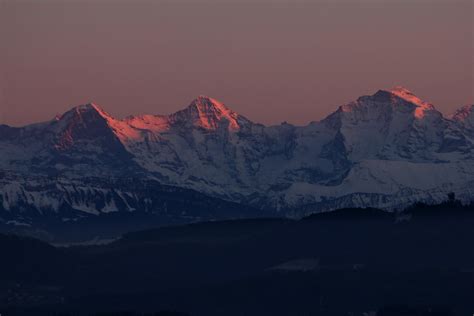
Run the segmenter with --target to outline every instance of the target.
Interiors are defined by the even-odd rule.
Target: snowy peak
[[[382,111],[390,111],[399,108],[407,109],[408,111],[413,110],[415,117],[422,118],[425,111],[435,110],[434,106],[431,104],[422,100],[406,88],[400,87],[396,87],[389,90],[378,90],[375,94],[368,96],[363,96],[358,98],[357,101],[344,105],[339,108],[339,112],[351,112],[361,110],[366,111],[370,108]]]
[[[339,110],[341,112],[346,112],[361,111],[365,112],[369,111],[386,112],[397,112],[410,113],[416,120],[421,120],[433,113],[437,117],[441,116],[441,113],[437,111],[433,105],[421,99],[407,89],[399,86],[389,90],[379,90],[374,95],[368,96],[363,96],[357,99],[357,101],[341,106]]]
[[[61,150],[65,150],[84,140],[92,140],[104,137],[110,137],[112,134],[111,128],[116,122],[116,120],[95,103],[89,103],[88,104],[80,105],[73,108],[57,118],[51,125],[54,130],[56,135],[55,148]]]
[[[344,137],[344,144],[350,158],[356,162],[370,157],[388,159],[409,159],[418,161],[433,159],[431,153],[435,152],[441,143],[445,122],[441,113],[436,110],[432,105],[420,99],[410,91],[400,86],[390,90],[380,90],[373,95],[360,97],[355,101],[340,107],[338,111],[324,121]]]
[[[466,129],[472,132],[474,131],[474,105],[468,105],[461,108],[456,111],[452,118],[456,123],[462,126]]]
[[[203,128],[207,130],[216,130],[222,127],[226,127],[230,130],[240,130],[239,119],[239,115],[225,106],[222,102],[206,96],[201,95],[191,102],[189,106],[183,110],[179,111],[174,114],[170,115],[171,121],[178,123],[187,125],[191,124],[197,127]]]
[[[100,106],[94,103],[86,103],[88,104],[79,105],[73,108],[72,110],[76,111],[78,113],[90,112],[91,111],[100,114],[100,115],[109,117],[110,115],[105,112]]]
[[[416,106],[414,113],[415,118],[420,119],[425,118],[426,112],[431,111],[436,111],[433,105],[429,103],[422,100],[413,93],[407,89],[400,86],[398,86],[388,91],[393,95],[399,98]]]
[[[82,105],[76,106],[62,115],[56,117],[56,121],[67,121],[71,120],[76,121],[80,121],[84,122],[88,120],[94,120],[101,119],[105,120],[114,119],[99,106],[93,103],[88,103]]]
[[[422,101],[412,92],[406,88],[405,88],[401,86],[397,86],[389,90],[389,92],[401,98],[412,101],[412,103],[421,103]]]
[[[453,120],[460,121],[473,120],[474,118],[474,105],[466,105],[457,110],[452,117]]]
[[[105,111],[98,105],[94,103],[88,103],[86,104],[80,105],[73,108],[77,111],[95,111],[101,113]]]
[[[190,107],[195,107],[199,108],[203,110],[211,108],[213,108],[219,111],[230,111],[224,104],[217,100],[210,97],[204,95],[200,95],[191,102]]]

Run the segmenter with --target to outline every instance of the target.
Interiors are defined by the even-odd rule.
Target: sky
[[[50,119],[76,105],[92,102],[100,105],[109,113],[118,118],[133,114],[169,114],[185,107],[198,95],[207,95],[223,102],[232,109],[254,121],[266,124],[278,124],[283,121],[301,125],[324,118],[338,107],[359,97],[399,85],[406,87],[423,99],[432,103],[443,113],[450,113],[463,105],[474,103],[474,30],[474,1],[470,0],[244,0],[176,0],[172,1],[150,0],[41,0],[0,0],[0,123],[17,126]]]

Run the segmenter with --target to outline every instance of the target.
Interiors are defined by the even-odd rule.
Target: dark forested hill
[[[373,209],[352,209],[311,216],[298,221],[284,219],[268,218],[213,222],[161,228],[125,234],[121,239],[107,245],[59,248],[34,240],[0,234],[2,255],[0,279],[0,313],[7,315],[57,315],[61,313],[77,315],[100,313],[177,311],[191,315],[358,315],[378,311],[378,315],[466,315],[474,311],[474,253],[471,248],[474,237],[474,209],[453,202],[435,206],[417,205],[403,213],[389,214]]]

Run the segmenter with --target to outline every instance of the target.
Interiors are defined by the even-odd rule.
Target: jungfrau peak
[[[406,88],[399,86],[396,87],[390,90],[390,92],[398,97],[403,99],[415,105],[416,105],[415,116],[416,118],[420,119],[424,117],[424,112],[426,111],[435,110],[434,106],[431,104],[422,100]]]
[[[344,142],[350,158],[353,162],[366,159],[425,160],[435,159],[432,154],[437,151],[437,147],[441,146],[445,124],[442,114],[436,110],[434,106],[422,100],[405,88],[397,87],[390,90],[380,90],[373,95],[360,97],[355,101],[342,106],[333,114],[326,119],[332,121],[332,123],[340,126],[339,130],[344,138]]]
[[[416,201],[435,202],[443,201],[449,192],[455,192],[458,198],[467,203],[474,195],[474,164],[473,107],[463,107],[451,118],[446,118],[429,103],[422,100],[405,88],[397,87],[390,90],[382,90],[342,106],[323,120],[304,126],[283,125],[269,126],[253,123],[215,99],[200,95],[186,108],[170,115],[145,115],[116,119],[94,104],[79,106],[48,122],[17,128],[0,125],[0,171],[9,174],[0,184],[0,202],[4,210],[31,209],[40,214],[66,209],[108,212],[125,210],[132,211],[145,206],[146,198],[137,193],[136,183],[119,191],[114,190],[114,181],[125,179],[149,180],[164,185],[194,190],[219,199],[250,205],[255,208],[298,217],[310,213],[351,206],[378,207],[390,210],[400,209]],[[160,204],[153,204],[156,212],[166,211]],[[41,179],[38,185],[28,185],[32,178]],[[61,177],[61,185],[54,181]]]

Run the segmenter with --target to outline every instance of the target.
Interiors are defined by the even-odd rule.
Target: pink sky
[[[18,125],[49,119],[73,106],[93,101],[118,118],[133,114],[168,114],[184,107],[200,93],[215,98],[254,121],[273,125],[285,120],[291,123],[302,124],[323,118],[337,107],[362,95],[399,85],[405,86],[446,114],[467,103],[474,103],[473,52],[473,0],[374,0],[292,1],[278,0],[234,1],[230,0],[122,1],[46,1],[2,0],[0,7],[0,123]]]

